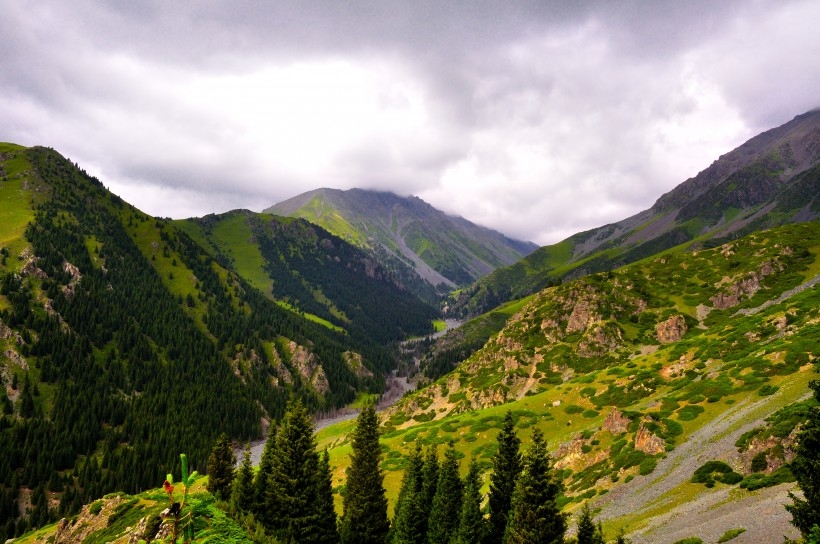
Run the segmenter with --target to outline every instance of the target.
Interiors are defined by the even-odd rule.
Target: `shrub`
[[[568,414],[579,414],[584,412],[584,408],[580,406],[576,405],[569,405],[565,406],[564,411]]]
[[[731,529],[727,531],[722,535],[718,541],[718,543],[722,543],[726,542],[735,538],[747,530],[744,528],[737,528],[735,529]]]
[[[656,467],[657,463],[657,459],[653,457],[647,457],[640,463],[639,467],[639,471],[640,475],[647,475],[651,473]]]
[[[591,409],[586,409],[588,410],[583,411],[582,416],[584,418],[593,418],[598,416],[599,412],[595,410]]]
[[[683,421],[689,421],[693,420],[701,413],[705,411],[703,407],[696,405],[687,405],[678,410],[678,420]]]
[[[779,390],[780,387],[767,384],[764,384],[758,391],[758,396],[768,396],[773,394]]]
[[[703,544],[703,540],[697,537],[687,537],[689,538],[682,539],[675,542],[674,544]]]

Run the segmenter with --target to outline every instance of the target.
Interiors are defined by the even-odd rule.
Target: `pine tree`
[[[804,538],[809,539],[815,526],[820,526],[820,406],[815,406],[809,419],[798,436],[798,444],[795,458],[791,465],[791,470],[803,495],[802,499],[789,492],[793,504],[785,506],[792,516],[792,524],[800,531]],[[811,381],[809,387],[813,390],[815,399],[820,403],[820,381]]]
[[[325,534],[325,485],[329,489],[316,447],[313,424],[305,407],[297,400],[289,403],[276,436],[269,484],[265,494],[265,504],[268,514],[264,520],[283,542],[316,543],[329,543],[338,540],[337,536]],[[335,534],[335,512],[333,521]]]
[[[582,509],[580,518],[578,522],[577,535],[577,544],[605,544],[605,542],[600,524],[596,526],[592,518],[588,503],[585,503]]]
[[[563,485],[554,472],[541,430],[535,429],[532,436],[532,443],[523,459],[523,468],[514,493],[508,524],[504,536],[504,544],[553,544],[562,543],[566,529],[566,519],[555,502],[563,489]]]
[[[223,433],[218,438],[213,447],[207,462],[207,466],[208,482],[206,488],[220,500],[227,501],[230,497],[235,471],[236,458],[227,435]]]
[[[384,475],[380,467],[382,454],[379,442],[379,424],[378,417],[373,406],[369,405],[363,409],[357,420],[357,426],[352,438],[352,452],[350,458],[350,465],[346,472],[346,491],[343,502],[343,512],[339,528],[341,540],[344,544],[385,544],[390,527],[387,515],[387,501],[383,484]]]
[[[427,520],[425,516],[426,509],[421,505],[424,497],[424,462],[420,444],[416,443],[415,450],[411,453],[408,465],[403,477],[402,483],[396,505],[390,540],[392,544],[426,544],[426,534],[425,529]]]
[[[481,544],[486,536],[487,527],[481,509],[482,498],[481,494],[482,480],[479,466],[473,458],[470,464],[464,483],[463,499],[459,525],[454,544]]]
[[[433,544],[448,544],[450,540],[458,530],[462,507],[463,491],[463,484],[459,476],[459,464],[452,441],[445,453],[444,459],[438,470],[438,481],[428,522],[428,543]]]
[[[299,540],[299,542],[313,542],[323,544],[339,544],[339,538],[337,523],[337,517],[334,504],[332,485],[332,474],[330,466],[328,453],[326,449],[319,459],[319,464],[316,476],[315,493],[314,503],[316,520],[312,525],[311,537]]]
[[[258,519],[262,520],[266,527],[272,527],[272,521],[267,521],[267,519],[276,512],[269,512],[265,506],[267,490],[269,486],[269,482],[272,472],[273,462],[276,439],[276,428],[271,426],[262,454],[257,472],[254,479],[254,506],[252,511]]]
[[[255,504],[254,474],[252,465],[250,444],[247,444],[244,451],[243,460],[234,480],[231,500],[233,505],[239,512],[246,513],[252,512]]]
[[[522,469],[522,459],[520,451],[520,439],[516,436],[514,423],[511,412],[508,411],[505,416],[503,426],[497,438],[498,449],[492,460],[493,464],[493,472],[490,478],[490,486],[488,498],[489,512],[489,525],[486,544],[501,544],[507,524],[513,496],[516,484]]]

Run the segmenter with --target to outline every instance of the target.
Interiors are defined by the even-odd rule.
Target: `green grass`
[[[6,173],[7,180],[0,179],[0,235],[0,247],[8,247],[11,255],[7,261],[7,267],[18,262],[16,258],[27,244],[24,238],[24,234],[27,224],[34,219],[34,215],[31,203],[33,192],[24,188],[26,180],[30,188],[35,182],[24,172],[33,170],[23,152],[26,148],[6,143],[0,143],[0,153],[14,155],[3,162],[3,168]]]

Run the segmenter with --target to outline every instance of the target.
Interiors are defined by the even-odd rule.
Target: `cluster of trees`
[[[358,390],[380,391],[383,387],[382,371],[395,366],[393,349],[366,337],[370,329],[359,327],[357,335],[333,331],[285,310],[231,272],[219,271],[209,253],[169,222],[146,217],[106,191],[103,185],[51,150],[33,147],[25,153],[44,188],[26,235],[36,255],[36,267],[44,272],[23,276],[0,264],[0,292],[10,304],[0,310],[0,322],[20,335],[14,346],[29,365],[28,374],[17,368],[14,375],[21,388],[14,403],[0,392],[0,542],[79,510],[82,505],[113,491],[135,493],[154,486],[177,457],[179,444],[184,444],[194,468],[201,471],[215,439],[222,433],[240,441],[259,437],[261,415],[281,419],[288,398],[299,397],[311,412],[350,403]],[[295,374],[292,384],[270,387],[275,372],[264,347],[282,337],[306,346],[318,357],[330,383],[330,392],[320,397]],[[195,294],[187,299],[173,293],[132,237],[131,231],[142,222],[160,230],[162,251],[186,266],[195,276]],[[358,352],[375,375],[363,378],[348,367],[342,354],[348,351]],[[259,359],[240,378],[234,375],[230,362],[253,349]],[[39,500],[25,517],[19,514],[18,499],[26,488]],[[406,330],[416,326],[429,307],[413,302],[413,320],[405,324]],[[82,273],[78,279],[64,265],[68,261]],[[193,302],[202,320],[197,322],[189,305]]]
[[[522,454],[511,414],[506,415],[493,463],[487,512],[482,510],[482,473],[474,459],[463,479],[460,475],[458,454],[451,443],[441,461],[434,446],[423,452],[419,444],[411,454],[391,523],[383,484],[378,418],[372,406],[362,410],[353,434],[351,460],[343,493],[343,512],[338,521],[334,512],[330,470],[327,455],[318,453],[309,414],[300,402],[290,404],[279,428],[273,432],[266,445],[257,474],[253,472],[248,449],[240,468],[234,473],[235,458],[227,437],[220,438],[215,444],[208,462],[209,488],[218,498],[231,502],[232,509],[247,528],[256,529],[257,541],[272,538],[279,542],[302,542],[336,544],[497,544],[564,543],[568,516],[560,511],[557,500],[563,489],[562,481],[553,469],[542,432],[534,430],[529,448]],[[605,544],[600,524],[594,525],[589,508],[584,508],[578,527],[577,544]],[[621,535],[616,542],[627,542]]]

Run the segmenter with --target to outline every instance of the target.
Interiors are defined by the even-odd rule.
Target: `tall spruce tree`
[[[231,500],[234,508],[243,513],[249,513],[253,511],[255,502],[254,473],[252,465],[250,444],[247,444],[244,451],[243,460],[234,480]]]
[[[387,512],[388,504],[383,483],[384,477],[380,464],[382,454],[379,442],[379,421],[373,405],[367,405],[358,416],[357,425],[352,437],[352,452],[350,458],[350,465],[346,472],[346,491],[343,501],[343,511],[339,529],[341,541],[345,544],[385,544],[390,527]]]
[[[503,544],[563,544],[566,529],[566,516],[561,513],[556,501],[563,488],[563,484],[553,470],[542,432],[535,428],[532,437],[532,442],[523,459],[523,469],[516,486],[508,522],[504,537]]]
[[[414,450],[410,456],[407,469],[405,471],[395,508],[395,513],[390,538],[391,544],[426,544],[426,527],[427,519],[425,514],[428,510],[421,505],[424,499],[424,469],[425,463],[423,458],[420,444],[417,442]]]
[[[339,537],[337,523],[337,517],[334,504],[332,485],[332,476],[327,449],[319,458],[319,463],[316,478],[314,503],[315,507],[315,521],[297,542],[311,542],[323,544],[339,544]]]
[[[206,488],[220,500],[226,501],[230,498],[235,471],[236,457],[227,434],[222,433],[215,442],[207,462],[207,470],[208,480]]]
[[[258,469],[254,479],[254,501],[253,514],[267,527],[272,526],[273,522],[268,520],[276,512],[269,512],[266,507],[266,496],[269,485],[272,472],[273,460],[275,454],[276,434],[276,428],[271,426],[261,457]]]
[[[812,410],[810,419],[805,423],[797,438],[798,442],[795,458],[791,465],[791,470],[803,495],[802,499],[789,492],[793,504],[785,506],[792,516],[792,523],[807,540],[811,537],[814,527],[820,528],[820,406],[815,406]],[[815,399],[820,403],[820,381],[811,381],[809,386],[813,391]]]
[[[588,503],[585,503],[582,509],[577,528],[577,544],[606,544],[603,535],[601,524],[596,525],[593,520],[591,512]]]
[[[276,436],[271,471],[265,495],[265,509],[270,513],[261,521],[284,543],[296,542],[301,543],[328,542],[325,532],[316,528],[325,524],[324,500],[323,491],[325,482],[319,456],[316,450],[314,427],[309,414],[302,403],[298,400],[289,402]]]
[[[452,441],[445,453],[443,461],[438,470],[438,481],[429,518],[427,535],[429,544],[448,544],[458,530],[462,507],[463,493],[463,484],[459,475],[459,461]]]
[[[433,502],[437,489],[439,478],[440,465],[438,456],[437,445],[435,443],[428,448],[425,456],[423,472],[423,495],[421,501],[423,523],[422,532],[427,536],[429,525],[429,518],[433,506]]]
[[[469,466],[468,473],[465,479],[461,515],[458,529],[453,544],[481,544],[486,536],[487,528],[481,509],[482,498],[481,491],[482,484],[480,467],[476,461],[472,459]]]
[[[493,465],[493,472],[490,477],[490,486],[488,498],[489,514],[488,534],[486,540],[486,544],[501,544],[508,521],[508,517],[516,484],[522,469],[522,457],[520,451],[520,441],[515,432],[515,427],[511,412],[509,410],[505,416],[502,428],[497,438],[498,449],[492,459]]]

